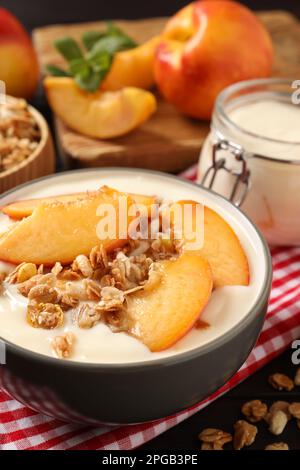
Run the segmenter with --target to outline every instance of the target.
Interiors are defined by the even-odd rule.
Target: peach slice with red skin
[[[42,204],[48,204],[58,202],[64,203],[68,203],[79,199],[83,199],[89,194],[94,194],[95,192],[82,192],[80,193],[68,194],[34,199],[22,200],[11,203],[1,208],[1,212],[13,219],[18,220],[30,216],[37,207]],[[147,207],[150,214],[151,205],[156,202],[156,196],[151,196],[136,194],[128,193],[132,198],[136,204],[143,205]]]
[[[228,285],[249,285],[249,266],[247,257],[239,240],[233,230],[225,220],[217,213],[208,207],[204,206],[204,237],[203,246],[195,251],[208,261],[212,269],[214,283],[214,287],[220,287]],[[190,200],[176,202],[182,207],[186,204],[192,205],[192,210],[193,218],[195,217],[197,202]],[[174,213],[171,209],[171,226],[174,222]],[[190,244],[194,240],[189,240]],[[184,211],[183,213],[183,222],[184,220]]]
[[[97,211],[101,204],[111,204],[115,209],[117,217],[116,226],[116,235],[118,236],[119,197],[123,195],[127,210],[134,202],[131,197],[124,193],[119,192],[103,186],[99,191],[88,194],[84,198],[71,201],[67,203],[58,202],[40,205],[34,209],[32,215],[18,222],[0,237],[0,260],[18,264],[24,262],[31,262],[36,264],[53,265],[57,260],[64,264],[69,264],[80,254],[88,255],[94,246],[103,244],[108,251],[121,246],[126,243],[126,237],[120,239],[116,238],[99,239],[97,232],[97,226],[101,218],[97,215]],[[127,228],[130,221],[127,216]]]
[[[207,261],[196,253],[185,253],[175,260],[160,261],[161,282],[151,290],[140,291],[129,296],[127,302],[127,315],[131,326],[129,332],[139,339],[153,352],[165,350],[170,347],[183,337],[194,325],[209,299],[211,294],[213,285],[211,269]]]

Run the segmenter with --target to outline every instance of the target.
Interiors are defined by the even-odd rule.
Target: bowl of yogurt
[[[264,234],[268,242],[273,245],[298,245],[300,241],[300,206],[298,200],[300,185],[300,109],[297,98],[297,90],[292,80],[272,78],[246,81],[229,86],[217,98],[211,124],[211,131],[204,144],[199,161],[198,181],[204,184],[239,205]]]
[[[124,332],[115,333],[102,322],[91,329],[78,330],[71,321],[66,321],[60,333],[75,333],[78,339],[74,353],[69,360],[60,360],[51,352],[50,344],[56,332],[50,329],[32,328],[26,321],[26,300],[15,291],[14,286],[0,300],[0,337],[6,351],[6,359],[0,374],[2,388],[23,403],[36,410],[63,420],[96,424],[130,424],[144,422],[168,416],[193,405],[219,388],[239,369],[255,344],[265,318],[271,286],[272,270],[269,252],[266,243],[250,220],[233,204],[224,198],[193,183],[160,173],[141,170],[111,169],[91,169],[58,174],[31,182],[1,196],[1,208],[16,201],[96,190],[99,186],[106,185],[121,191],[132,191],[150,196],[155,194],[162,200],[192,200],[203,204],[222,216],[236,234],[248,259],[250,280],[248,285],[231,285],[215,288],[208,303],[201,314],[201,321],[178,341],[164,350],[153,352],[140,341]],[[12,223],[3,213],[0,217],[1,232]],[[1,264],[1,271],[7,266]]]

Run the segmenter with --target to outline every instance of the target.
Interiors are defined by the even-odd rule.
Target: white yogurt
[[[300,180],[300,106],[281,101],[280,98],[264,99],[263,93],[254,96],[252,100],[235,101],[226,107],[225,112],[229,118],[223,126],[216,116],[213,120],[213,130],[206,139],[201,152],[199,163],[199,183],[212,163],[213,144],[216,139],[215,131],[220,132],[224,139],[239,145],[243,148],[248,169],[250,173],[250,188],[242,208],[251,219],[262,231],[269,243],[273,245],[300,245],[300,207],[299,202]],[[229,199],[235,182],[235,177],[226,171],[220,170],[215,178],[213,190]],[[236,161],[231,152],[223,150],[218,152],[217,158],[225,158],[227,167],[233,170],[240,171],[241,167],[240,163]],[[266,158],[255,157],[258,155]]]
[[[248,287],[224,287],[214,291],[208,305],[200,318],[211,326],[206,329],[194,329],[172,347],[165,351],[157,353],[152,353],[139,341],[124,333],[113,333],[105,324],[99,324],[89,330],[81,330],[71,323],[70,315],[66,315],[67,319],[63,328],[52,330],[34,329],[26,323],[26,299],[16,293],[16,286],[11,286],[5,296],[0,297],[0,336],[22,347],[47,355],[53,355],[50,344],[53,337],[67,331],[72,331],[76,334],[77,340],[72,360],[84,362],[101,363],[126,363],[152,360],[181,353],[209,343],[235,327],[247,314],[259,296],[261,292],[265,272],[264,255],[255,231],[246,221],[241,222],[228,210],[223,214],[238,235],[246,251],[249,260],[251,281]],[[108,170],[101,173],[101,178],[93,171],[63,175],[29,186],[6,198],[5,203],[18,199],[30,198],[76,192],[95,189],[104,184],[114,187],[120,190],[159,196],[166,199],[194,199],[216,209],[215,205],[206,194],[177,180],[167,180],[164,176],[159,177],[155,175],[130,172],[125,170],[113,173]],[[217,207],[222,210],[222,202]],[[2,215],[2,224],[5,219]]]
[[[228,111],[229,118],[237,125],[246,131],[262,137],[259,143],[245,135],[237,137],[238,143],[244,147],[248,152],[258,153],[262,155],[288,160],[300,160],[300,145],[292,145],[296,142],[300,143],[300,106],[295,105],[273,100],[260,100],[245,104]],[[285,142],[284,149],[278,148],[278,144],[274,144],[266,139],[273,139]]]

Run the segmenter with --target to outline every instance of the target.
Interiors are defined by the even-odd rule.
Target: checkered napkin
[[[231,389],[268,362],[290,345],[293,340],[300,337],[300,247],[289,248],[276,248],[272,250],[273,265],[274,271],[272,292],[267,316],[262,332],[256,345],[246,362],[229,382],[207,399],[189,409],[174,416],[151,423],[139,425],[115,427],[99,427],[95,428],[65,423],[44,415],[34,412],[0,390],[0,450],[21,449],[42,450],[46,449],[64,450],[68,449],[85,450],[105,449],[110,450],[126,450],[134,448],[148,441],[191,416]],[[182,175],[191,180],[195,178],[196,171],[194,167]]]

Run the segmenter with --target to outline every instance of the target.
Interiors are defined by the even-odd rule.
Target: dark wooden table
[[[241,417],[240,410],[243,403],[252,399],[261,399],[269,404],[279,399],[291,401],[300,401],[300,387],[289,393],[276,392],[267,384],[268,375],[275,372],[282,372],[294,376],[295,368],[291,361],[291,350],[289,350],[235,389],[186,421],[146,444],[141,448],[145,450],[166,449],[178,450],[187,449],[199,450],[200,444],[196,437],[202,429],[208,427],[216,427],[231,432],[234,422]],[[29,30],[35,27],[47,24],[71,22],[113,18],[137,18],[169,15],[184,5],[190,1],[175,0],[171,2],[156,0],[150,2],[114,0],[107,2],[96,0],[63,0],[28,0],[22,2],[18,0],[0,0],[0,5],[8,8],[17,15]],[[294,422],[288,424],[283,434],[277,438],[269,433],[264,422],[259,424],[259,434],[251,449],[262,449],[269,443],[277,441],[283,441],[288,443],[292,449],[300,450],[300,431]],[[300,2],[292,0],[249,0],[241,2],[253,8],[262,10],[271,9],[283,9],[288,10],[300,17]],[[51,123],[51,116],[43,96],[39,93],[33,104],[38,107]],[[58,158],[58,171],[61,166]]]
[[[200,444],[197,436],[201,430],[208,427],[219,428],[228,432],[232,432],[234,423],[243,417],[240,411],[243,404],[249,400],[260,399],[268,405],[278,400],[285,400],[289,402],[300,401],[300,387],[295,388],[292,392],[282,392],[276,391],[269,385],[267,380],[269,375],[278,372],[284,373],[293,378],[296,368],[292,363],[291,359],[292,349],[290,349],[241,384],[226,395],[193,416],[184,422],[161,435],[141,447],[142,450],[158,450],[165,449],[180,450],[184,449],[199,450]],[[284,442],[288,443],[291,449],[300,450],[300,429],[297,427],[296,420],[289,422],[283,434],[277,437],[269,433],[266,423],[262,422],[257,424],[259,431],[256,439],[253,445],[246,450],[259,450],[264,449],[266,445],[275,442]],[[230,444],[225,447],[231,449]]]

